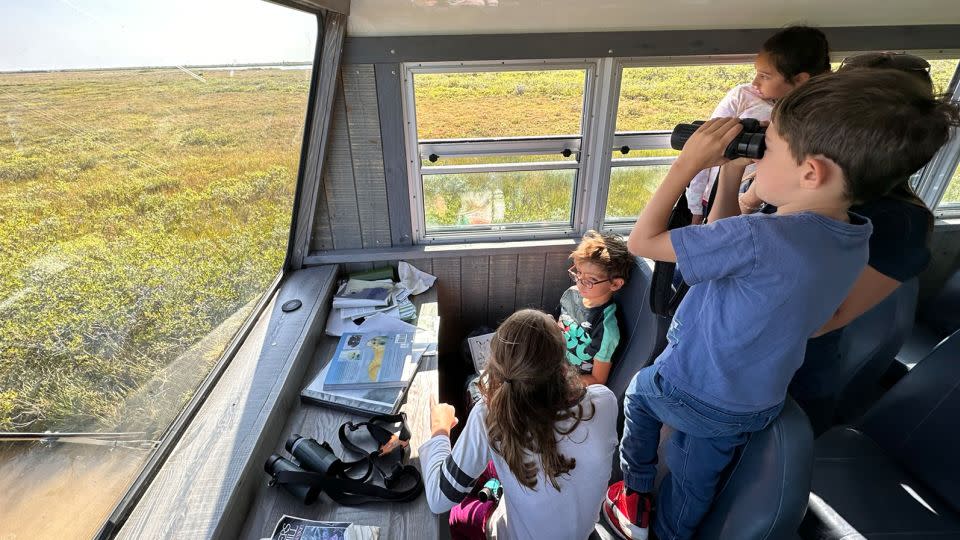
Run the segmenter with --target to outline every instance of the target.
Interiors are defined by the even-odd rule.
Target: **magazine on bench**
[[[278,522],[271,537],[263,540],[379,540],[379,527],[366,525],[359,525],[346,522],[330,522],[309,520],[288,515],[284,515]]]

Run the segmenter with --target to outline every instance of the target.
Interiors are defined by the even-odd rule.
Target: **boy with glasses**
[[[557,314],[558,323],[563,331],[567,348],[566,357],[571,364],[578,367],[584,385],[606,384],[611,368],[613,355],[619,343],[620,338],[616,304],[613,300],[613,293],[625,285],[633,260],[623,239],[616,235],[589,231],[571,254],[574,264],[567,272],[575,283],[562,295]]]

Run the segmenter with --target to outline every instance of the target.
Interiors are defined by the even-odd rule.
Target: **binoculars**
[[[761,126],[758,120],[750,118],[740,119],[743,129],[724,151],[724,157],[728,159],[735,159],[739,157],[744,157],[754,159],[762,159],[765,149],[765,126]],[[679,124],[673,129],[670,140],[672,149],[682,150],[685,144],[697,129],[702,125],[705,121],[695,121],[690,124]]]
[[[302,437],[298,434],[293,434],[285,443],[286,450],[294,457],[296,461],[292,461],[277,454],[272,454],[265,464],[264,469],[266,473],[272,477],[271,485],[275,482],[278,472],[285,471],[304,473],[309,472],[317,473],[327,476],[341,473],[343,466],[341,461],[334,453],[328,443],[319,444],[316,440]],[[307,505],[314,503],[322,490],[318,486],[306,484],[283,483],[283,487]]]

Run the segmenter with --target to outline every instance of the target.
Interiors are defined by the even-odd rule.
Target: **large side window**
[[[0,421],[0,431],[7,432],[0,453],[0,522],[11,537],[34,537],[38,522],[49,537],[91,537],[97,530],[279,272],[286,252],[317,38],[317,16],[258,0],[212,0],[200,3],[149,0],[111,5],[89,0],[74,0],[44,6],[12,3],[4,7],[5,24],[0,41],[0,105]]]
[[[604,221],[606,228],[625,228],[630,226],[662,181],[678,152],[670,148],[669,133],[676,124],[709,119],[717,104],[732,87],[753,81],[754,69],[752,63],[727,63],[721,64],[654,66],[626,66],[622,68],[608,193]]]
[[[593,64],[506,64],[469,66],[407,65],[405,75],[407,87],[405,109],[408,120],[408,155],[411,160],[411,192],[420,195],[413,210],[414,224],[419,242],[472,238],[496,239],[516,234],[570,234],[573,230],[577,186],[582,168],[581,151],[590,84],[595,72]]]

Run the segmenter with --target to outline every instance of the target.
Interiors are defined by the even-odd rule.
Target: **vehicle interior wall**
[[[445,346],[455,345],[468,330],[483,324],[493,325],[517,308],[530,306],[551,310],[563,289],[569,285],[566,260],[573,243],[540,248],[535,254],[526,253],[520,248],[495,255],[480,255],[467,251],[435,257],[411,247],[409,215],[411,198],[404,164],[391,162],[390,144],[403,148],[402,129],[389,123],[403,122],[399,96],[378,91],[377,69],[385,66],[372,63],[348,63],[341,66],[330,131],[330,142],[313,224],[310,265],[323,261],[323,255],[348,251],[357,255],[346,266],[348,270],[375,266],[402,258],[439,277],[440,313],[443,324],[442,340]],[[932,296],[960,265],[960,226],[939,220],[932,242],[933,262],[921,279],[922,299]],[[390,248],[407,250],[402,256],[390,255]],[[343,57],[351,58],[349,39]],[[384,104],[384,94],[398,101]],[[400,64],[388,64],[388,69],[396,69]]]

